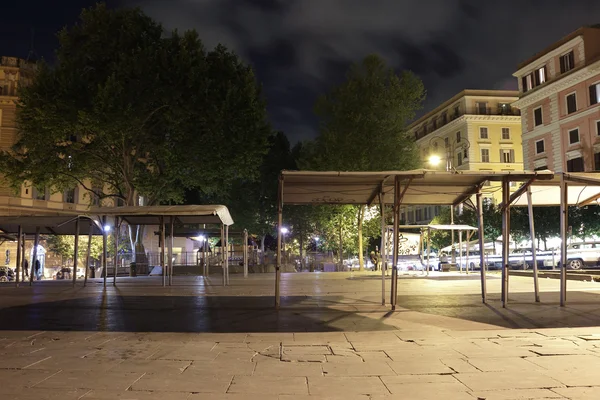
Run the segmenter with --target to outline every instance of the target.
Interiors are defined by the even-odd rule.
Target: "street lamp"
[[[282,261],[285,260],[285,236],[289,231],[287,227],[282,227],[280,228],[280,232],[282,235],[282,253],[283,251]]]
[[[439,165],[441,161],[441,157],[437,155],[431,155],[428,160],[431,165],[433,166],[437,166]]]

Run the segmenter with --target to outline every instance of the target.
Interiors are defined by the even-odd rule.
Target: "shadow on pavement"
[[[347,310],[320,308],[316,307],[304,308],[299,303],[306,300],[305,296],[291,297],[282,297],[282,306],[297,306],[276,311],[273,306],[273,297],[213,296],[125,296],[102,293],[90,297],[69,299],[6,307],[0,310],[0,330],[83,331],[148,332],[250,332],[303,332],[364,331],[390,330],[395,328],[376,318],[369,318],[351,309]],[[326,298],[327,302],[335,303],[342,299]]]

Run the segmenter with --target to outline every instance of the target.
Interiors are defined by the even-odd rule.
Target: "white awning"
[[[584,206],[590,204],[598,204],[596,200],[600,199],[600,172],[579,172],[577,173],[556,173],[552,179],[541,181],[534,181],[530,186],[532,194],[532,204],[535,206],[559,206],[561,202],[560,195],[560,185],[562,175],[567,183],[567,189],[568,205],[575,206]],[[520,190],[521,194],[510,204],[513,206],[527,206],[527,195],[525,190]]]
[[[97,216],[119,217],[131,225],[156,225],[160,224],[160,217],[175,217],[175,224],[216,224],[233,225],[233,220],[227,207],[222,205],[177,205],[173,206],[136,206],[114,207],[95,207],[88,213]],[[170,223],[167,218],[164,223]]]
[[[420,169],[408,171],[357,172],[315,171],[282,171],[281,178],[283,204],[363,204],[378,203],[377,196],[382,190],[387,204],[393,204],[394,177],[399,177],[404,193],[401,203],[405,205],[442,205],[459,204],[471,196],[487,181],[497,181],[508,180],[512,182],[524,182],[534,178],[538,180],[552,179],[555,175],[550,171],[492,171],[484,173],[477,171],[461,171],[451,172]]]

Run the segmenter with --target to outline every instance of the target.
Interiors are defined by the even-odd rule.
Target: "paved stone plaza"
[[[541,279],[542,303],[534,305],[531,278],[511,277],[511,304],[504,310],[498,302],[500,281],[494,274],[488,277],[489,305],[481,305],[478,275],[438,274],[430,277],[402,276],[399,282],[399,308],[393,313],[381,305],[381,280],[372,273],[283,274],[281,311],[272,310],[273,274],[232,276],[230,287],[223,288],[219,277],[174,277],[174,287],[161,288],[159,278],[119,279],[118,287],[103,288],[100,279],[85,287],[72,288],[67,282],[36,282],[32,288],[0,285],[0,399],[141,399],[232,399],[345,399],[439,399],[449,400],[570,399],[600,399],[600,283],[569,282],[568,307],[558,308],[558,280]]]

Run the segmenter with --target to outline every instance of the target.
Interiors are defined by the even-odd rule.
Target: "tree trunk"
[[[358,211],[358,244],[359,266],[359,271],[364,271],[363,244],[363,225],[365,206],[361,205]]]

